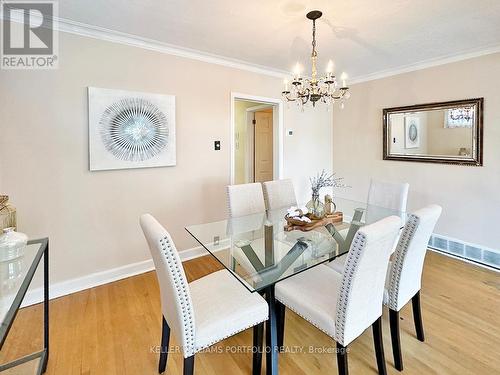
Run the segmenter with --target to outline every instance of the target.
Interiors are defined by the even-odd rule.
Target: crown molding
[[[187,48],[150,39],[122,32],[70,20],[58,17],[54,17],[54,29],[58,31],[76,35],[140,48],[161,53],[190,59],[246,71],[279,78],[284,78],[289,76],[289,72],[243,61],[193,49]],[[20,23],[24,23],[24,19],[18,19],[14,17],[12,21]],[[2,20],[4,19],[2,14]]]
[[[500,45],[494,45],[492,46],[485,47],[478,49],[474,49],[455,54],[451,54],[410,64],[396,68],[384,70],[377,72],[352,78],[350,81],[350,85],[352,85],[379,79],[385,78],[402,74],[421,70],[438,66],[462,61],[492,54],[500,52]]]
[[[171,55],[223,66],[252,72],[280,78],[286,77],[289,73],[284,71],[267,67],[262,65],[254,64],[241,60],[226,57],[201,51],[166,43],[121,32],[64,19],[59,18],[59,31],[106,41],[127,45]]]
[[[206,52],[161,42],[131,34],[126,33],[58,17],[54,18],[57,31],[114,43],[131,46],[166,54],[204,62],[265,75],[283,79],[290,76],[290,72],[262,65],[218,55]],[[493,45],[438,57],[398,67],[353,77],[349,80],[351,85],[357,84],[398,75],[483,56],[500,52],[500,45]],[[25,20],[12,18],[12,21],[21,23]],[[3,13],[0,19],[4,20]]]

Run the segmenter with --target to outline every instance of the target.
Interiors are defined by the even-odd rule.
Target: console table
[[[0,372],[12,373],[14,367],[25,368],[30,369],[29,373],[40,375],[45,372],[47,365],[49,354],[49,259],[49,241],[47,238],[38,240],[29,241],[25,249],[24,255],[18,258],[0,263],[0,350],[1,350],[9,333],[11,327],[34,275],[43,257],[43,265],[44,283],[43,287],[44,301],[44,346],[42,350],[24,357],[15,360],[9,363],[0,365]]]

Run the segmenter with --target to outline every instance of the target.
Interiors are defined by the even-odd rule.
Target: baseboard
[[[500,251],[480,245],[443,235],[434,233],[429,240],[428,247],[439,252],[470,263],[484,266],[490,269],[500,270]]]
[[[208,252],[202,247],[201,246],[193,248],[182,251],[179,253],[181,257],[182,262],[183,262],[197,258],[202,256],[209,255]]]
[[[88,289],[130,277],[154,270],[154,265],[152,259],[147,260],[103,271],[57,283],[51,284],[49,290],[49,298],[54,299]],[[39,303],[43,301],[43,290],[42,287],[27,291],[21,307],[24,307]],[[208,254],[202,247],[196,247],[179,252],[182,262],[189,260]]]
[[[57,283],[51,284],[49,291],[50,293],[49,298],[54,299],[88,289],[144,273],[154,270],[154,265],[152,259],[151,259],[95,273],[81,277]],[[446,239],[454,244],[458,243],[462,243],[466,246],[472,246],[472,244],[464,243],[441,235],[433,234],[429,243],[430,249],[441,254],[492,270],[499,271],[499,269],[492,264],[486,264],[479,259],[472,259],[460,254],[452,254],[449,249],[438,248],[435,238]],[[28,291],[21,306],[24,307],[39,303],[43,301],[43,288],[38,288]],[[183,262],[207,255],[207,251],[200,246],[179,252],[181,259]],[[484,251],[493,251],[490,249],[481,249]]]
[[[430,238],[428,244],[428,248],[433,251],[480,267],[499,272],[500,270],[500,250],[497,250],[473,243],[468,242],[455,238],[435,233],[433,233]],[[352,216],[344,215],[344,221],[350,223],[352,219]]]

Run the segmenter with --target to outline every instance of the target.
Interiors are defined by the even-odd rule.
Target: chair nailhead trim
[[[347,257],[343,275],[342,282],[337,303],[337,311],[335,324],[336,326],[336,341],[342,345],[344,345],[345,324],[347,315],[347,308],[352,287],[352,282],[354,278],[358,263],[365,248],[366,241],[366,237],[364,233],[358,231],[356,234]]]
[[[187,281],[183,272],[182,264],[179,263],[177,254],[174,253],[174,247],[169,236],[166,236],[160,240],[160,244],[163,251],[170,276],[172,277],[174,286],[176,290],[176,295],[178,302],[181,306],[182,312],[184,330],[183,334],[186,341],[183,346],[184,350],[184,356],[189,357],[195,353],[194,317],[194,313],[190,296],[187,286]]]
[[[231,198],[230,194],[229,187],[226,187],[226,200],[229,216],[230,217],[232,217],[233,216],[231,206]]]
[[[390,282],[388,290],[388,307],[395,311],[399,311],[398,306],[399,287],[404,263],[410,244],[413,239],[417,229],[420,224],[420,219],[418,216],[411,214],[405,226],[402,234],[397,246],[395,253],[394,261],[391,267],[390,276]]]

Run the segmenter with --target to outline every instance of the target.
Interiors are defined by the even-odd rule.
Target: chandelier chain
[[[312,41],[312,45],[313,49],[312,53],[313,57],[316,52],[316,29],[315,20],[313,20],[313,28],[312,37],[313,35]]]

